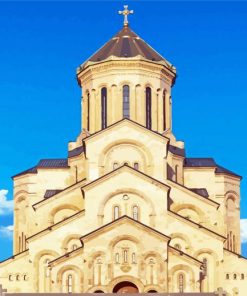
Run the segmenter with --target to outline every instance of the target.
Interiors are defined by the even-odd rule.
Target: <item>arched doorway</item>
[[[93,292],[95,293],[105,293],[101,290],[97,290],[95,291]]]
[[[139,293],[139,291],[136,285],[128,281],[124,281],[119,283],[113,288],[113,293]]]
[[[148,293],[157,293],[157,291],[155,290],[149,290]]]

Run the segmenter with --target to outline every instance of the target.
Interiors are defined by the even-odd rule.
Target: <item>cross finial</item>
[[[119,11],[118,13],[124,16],[124,26],[127,27],[129,23],[128,20],[128,15],[133,14],[134,14],[134,11],[133,10],[129,10],[128,7],[128,5],[124,5],[124,9],[123,11]]]

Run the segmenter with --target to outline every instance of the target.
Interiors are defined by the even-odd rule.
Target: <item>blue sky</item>
[[[122,27],[122,18],[116,13],[126,1],[91,2],[0,2],[0,181],[0,260],[12,255],[11,239],[12,219],[12,185],[11,176],[34,165],[42,158],[61,158],[67,156],[67,143],[75,138],[80,133],[80,90],[76,83],[75,70],[80,64],[100,47]],[[132,29],[177,67],[178,78],[173,90],[173,130],[177,138],[185,141],[188,157],[214,157],[219,164],[244,176],[241,188],[241,219],[247,218],[247,156],[245,152],[247,143],[246,130],[247,123],[246,110],[247,90],[246,86],[247,68],[247,2],[163,2],[161,1],[128,1],[130,8],[135,10],[135,15],[129,18]],[[247,243],[243,245],[243,254],[247,257]],[[245,230],[243,239],[247,242],[247,230]]]

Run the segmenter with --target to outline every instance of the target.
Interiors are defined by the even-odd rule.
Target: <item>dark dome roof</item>
[[[160,55],[150,46],[136,34],[127,26],[124,26],[120,32],[119,32],[100,49],[93,55],[87,61],[96,62],[106,60],[108,57],[113,56],[121,58],[130,58],[135,57],[139,55],[148,60],[155,61],[165,61],[165,59]]]

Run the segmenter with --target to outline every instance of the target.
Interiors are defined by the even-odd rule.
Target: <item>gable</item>
[[[107,173],[113,169],[115,162],[118,167],[126,163],[131,166],[134,166],[135,162],[137,162],[140,170],[152,176],[157,179],[162,180],[166,178],[166,169],[164,169],[165,161],[167,154],[167,146],[169,142],[169,139],[155,132],[151,131],[140,125],[129,120],[125,119],[99,132],[92,135],[84,140],[85,148],[85,154],[88,161],[88,172],[89,180],[94,180]]]
[[[90,219],[100,219],[100,225],[110,222],[112,220],[113,208],[118,205],[121,215],[127,215],[132,216],[131,212],[134,205],[135,205],[141,210],[141,221],[148,225],[158,212],[162,211],[166,213],[167,207],[167,202],[170,188],[166,185],[136,170],[127,166],[124,166],[82,187],[85,200],[85,215]]]

